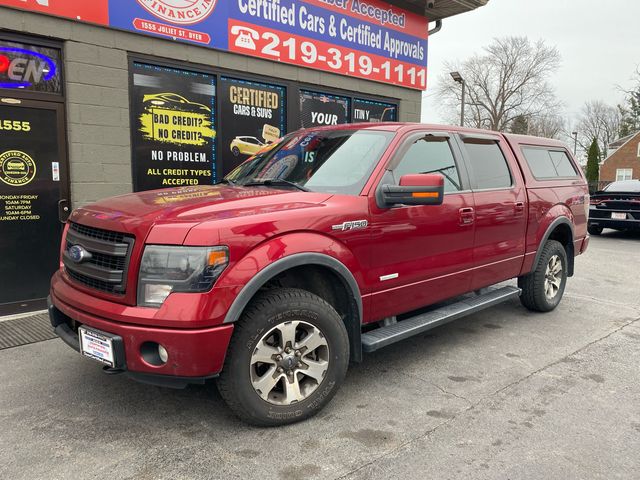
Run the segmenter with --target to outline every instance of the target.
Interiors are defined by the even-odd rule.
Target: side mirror
[[[411,174],[400,177],[400,185],[382,185],[382,196],[384,203],[388,206],[399,204],[412,205],[439,205],[443,203],[444,189],[444,177],[440,174]]]

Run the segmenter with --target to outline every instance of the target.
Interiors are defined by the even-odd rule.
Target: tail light
[[[585,194],[583,204],[585,212],[585,216],[588,222],[590,210],[590,205],[593,200],[594,199],[590,198],[589,194]]]

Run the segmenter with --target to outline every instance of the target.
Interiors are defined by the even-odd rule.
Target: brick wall
[[[145,54],[171,59],[184,60],[193,63],[297,81],[372,95],[376,95],[400,99],[399,116],[401,121],[420,121],[421,92],[414,90],[282,64],[144,36],[6,8],[0,6],[0,35],[3,31],[48,37],[64,42],[66,104],[72,203],[74,208],[104,197],[130,192],[132,188],[127,53]]]
[[[629,168],[633,169],[632,179],[640,179],[640,159],[638,156],[638,145],[640,142],[640,132],[618,149],[609,157],[608,157],[600,167],[600,182],[611,182],[616,180],[616,169]]]

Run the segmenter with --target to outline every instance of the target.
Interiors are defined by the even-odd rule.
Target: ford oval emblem
[[[80,245],[72,245],[68,250],[68,254],[71,260],[76,263],[81,263],[91,258],[91,254],[85,248]]]

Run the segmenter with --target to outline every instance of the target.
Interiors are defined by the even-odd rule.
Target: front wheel
[[[518,286],[523,290],[520,299],[522,304],[530,310],[542,312],[550,311],[556,308],[562,298],[567,278],[567,257],[566,252],[562,244],[554,240],[548,240],[544,246],[536,269],[528,275],[518,278]]]
[[[259,426],[275,426],[296,422],[312,416],[324,407],[334,395],[345,376],[349,359],[349,347],[348,336],[343,321],[333,307],[319,297],[306,291],[297,289],[276,289],[258,295],[251,303],[235,326],[222,373],[218,381],[218,389],[230,408],[244,421]]]

